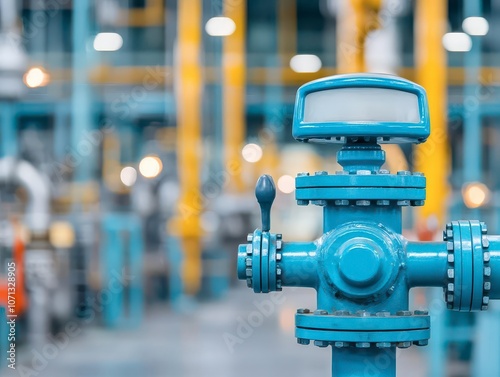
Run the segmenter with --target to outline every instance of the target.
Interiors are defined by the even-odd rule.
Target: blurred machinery
[[[18,26],[18,6],[15,0],[6,0],[0,4],[0,53],[4,56],[8,56],[8,59],[3,59],[0,65],[0,99],[0,106],[2,110],[2,133],[6,132],[5,136],[11,135],[15,130],[15,125],[11,123],[12,105],[12,101],[21,98],[26,91],[26,87],[23,83],[23,77],[26,71],[28,64],[28,58],[25,49],[22,45],[21,32]],[[4,147],[7,146],[4,140]]]
[[[3,231],[7,235],[10,228],[10,237],[5,237],[4,250],[12,249],[12,255],[3,258],[5,262],[9,260],[16,262],[19,279],[15,279],[19,285],[16,297],[16,311],[22,313],[25,308],[24,290],[26,289],[29,297],[28,325],[30,341],[34,343],[42,342],[50,331],[56,307],[54,300],[66,287],[58,285],[57,280],[61,273],[58,269],[55,252],[49,241],[50,213],[50,194],[48,180],[27,161],[17,161],[11,157],[7,157],[0,160],[0,182],[5,188],[7,184],[15,189],[21,187],[28,195],[23,222],[27,227],[30,239],[26,246],[25,252],[21,232],[22,226],[18,224],[10,226],[4,224]],[[68,296],[62,301],[68,301]],[[67,314],[58,319],[63,319]],[[15,200],[10,203],[15,204]]]
[[[100,251],[102,260],[101,267],[103,291],[101,295],[107,294],[106,300],[102,296],[103,308],[103,320],[106,325],[112,327],[127,325],[129,327],[138,327],[142,320],[144,295],[143,280],[143,262],[144,246],[142,225],[139,217],[134,214],[109,214],[103,219],[102,228],[101,250]]]
[[[16,281],[16,305],[14,309],[16,315],[23,314],[26,309],[27,304],[26,293],[26,289],[24,279],[24,273],[25,243],[23,239],[22,228],[19,221],[12,221],[2,220],[0,239],[1,257],[2,266],[8,266],[8,263],[14,262],[17,267],[17,273],[19,277]],[[0,276],[0,307],[7,308],[9,299],[8,268],[4,271],[3,267]]]
[[[407,348],[413,345],[426,346],[430,337],[430,318],[428,311],[409,311],[408,292],[413,286],[442,287],[448,309],[467,312],[486,310],[490,299],[499,299],[500,236],[487,236],[486,224],[475,221],[454,221],[448,224],[443,234],[444,242],[411,242],[402,237],[401,209],[405,206],[423,206],[425,198],[425,179],[421,172],[399,171],[396,176],[381,168],[386,158],[378,143],[425,142],[430,132],[427,98],[424,89],[409,81],[389,76],[359,74],[329,77],[302,85],[297,94],[292,136],[300,141],[344,143],[336,158],[343,168],[333,176],[322,170],[311,176],[307,173],[299,173],[296,182],[296,198],[299,205],[315,204],[324,208],[323,236],[314,242],[301,243],[283,242],[281,234],[270,233],[270,211],[276,192],[272,178],[264,174],[257,183],[256,196],[262,212],[262,228],[248,235],[248,244],[240,245],[238,251],[238,277],[245,280],[256,293],[278,291],[284,286],[310,287],[317,290],[317,310],[299,309],[296,315],[296,336],[299,344],[309,344],[312,340],[317,347],[332,346],[332,376],[350,376],[366,374],[368,364],[371,372],[381,376],[396,376],[396,347]]]

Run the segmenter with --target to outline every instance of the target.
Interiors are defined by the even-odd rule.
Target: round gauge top
[[[292,131],[294,138],[300,141],[321,142],[344,142],[348,139],[363,138],[375,139],[380,143],[423,143],[430,134],[430,126],[428,104],[426,93],[422,87],[408,80],[391,75],[362,73],[332,76],[309,82],[300,87],[297,91]]]

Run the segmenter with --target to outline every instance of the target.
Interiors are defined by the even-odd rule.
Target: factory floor
[[[291,376],[330,376],[330,348],[298,345],[294,337],[294,313],[298,307],[315,307],[314,290],[288,289],[284,292],[267,295],[257,295],[245,287],[237,286],[223,300],[187,305],[181,314],[164,305],[148,309],[142,326],[138,329],[105,329],[92,325],[86,328],[44,364],[37,363],[35,373],[11,373],[18,376],[29,375],[40,377],[135,377],[139,376],[154,377],[215,376],[220,377]],[[424,349],[413,348],[398,352],[398,374],[407,377],[422,377],[427,375]],[[21,364],[29,366],[35,354],[33,349],[26,347],[20,351]]]

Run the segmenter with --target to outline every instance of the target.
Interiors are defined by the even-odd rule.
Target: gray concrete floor
[[[321,349],[312,345],[302,346],[297,344],[294,335],[294,313],[298,307],[315,308],[314,290],[290,290],[270,295],[256,295],[251,290],[239,286],[230,292],[224,300],[197,304],[182,313],[175,312],[167,306],[147,309],[143,326],[135,330],[110,330],[95,326],[88,326],[59,351],[52,354],[42,362],[33,363],[35,351],[44,352],[41,348],[34,349],[27,347],[19,351],[20,364],[31,369],[19,369],[15,372],[9,371],[6,375],[47,377],[125,377],[129,376],[168,377],[212,376],[223,377],[288,376],[330,376],[330,348]],[[398,375],[409,377],[426,377],[426,364],[423,349],[412,348],[398,353]]]

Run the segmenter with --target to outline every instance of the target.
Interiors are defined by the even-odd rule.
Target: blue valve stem
[[[384,348],[371,347],[364,349],[359,347],[353,351],[352,348],[339,348],[332,346],[332,376],[337,377],[371,376],[384,377],[396,377],[396,347]]]
[[[261,209],[262,225],[262,231],[267,232],[270,230],[270,213],[272,204],[276,196],[276,190],[273,179],[270,175],[262,175],[258,180],[256,185],[255,192],[256,197]]]

